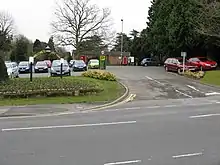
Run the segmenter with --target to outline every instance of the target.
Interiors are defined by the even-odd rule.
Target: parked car
[[[164,63],[165,70],[168,71],[172,71],[180,73],[178,74],[182,73],[183,69],[183,58],[168,58]],[[187,70],[194,71],[198,70],[198,67],[197,66],[189,65],[191,64],[187,61],[186,60],[184,70]]]
[[[91,69],[99,69],[99,60],[95,59],[91,59],[88,63],[88,68]]]
[[[30,66],[28,61],[21,61],[18,66],[19,72],[20,73],[29,73],[30,71]]]
[[[70,60],[69,65],[70,67],[74,67],[73,66],[76,60]]]
[[[159,62],[154,59],[150,58],[144,58],[141,62],[141,66],[158,66],[161,64]]]
[[[45,60],[43,61],[47,64],[48,68],[51,68],[52,62],[49,60]]]
[[[7,72],[9,77],[12,78],[18,78],[19,76],[19,72],[18,67],[15,62],[6,62],[5,64],[7,68]]]
[[[54,60],[52,63],[51,67],[51,71],[50,72],[51,76],[60,75],[61,75],[61,65],[60,60]],[[62,75],[66,75],[71,76],[71,71],[67,61],[65,59],[63,64],[62,71]]]
[[[87,66],[83,60],[76,60],[73,65],[73,71],[87,71]]]
[[[46,62],[44,61],[38,61],[35,66],[34,69],[35,73],[47,73],[49,69],[48,70],[48,66]]]
[[[199,68],[201,69],[199,70],[207,70],[216,69],[217,67],[217,62],[210,60],[209,60],[205,57],[194,57],[192,58],[191,58],[188,60],[190,64],[198,67]]]

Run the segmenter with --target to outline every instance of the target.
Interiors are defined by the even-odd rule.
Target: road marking
[[[210,93],[206,93],[205,95],[207,96],[220,95],[220,93],[216,92],[212,92]]]
[[[129,108],[124,108],[127,110],[137,110],[142,108],[140,107],[133,107]]]
[[[161,108],[161,106],[148,106],[150,107],[145,107],[148,109]]]
[[[220,114],[207,114],[203,115],[192,116],[188,117],[193,119],[194,118],[200,118],[209,117],[216,116],[220,116]]]
[[[188,87],[198,92],[204,93],[200,91],[193,86],[189,85],[186,86]]]
[[[176,89],[175,90],[176,92],[187,97],[192,98],[193,98],[193,97],[180,91]]]
[[[201,152],[200,153],[196,153],[186,154],[180,155],[172,156],[174,159],[187,157],[200,156],[204,154]]]
[[[140,160],[134,160],[132,161],[125,161],[121,162],[107,163],[103,165],[116,165],[129,164],[139,163],[142,161]]]
[[[178,105],[167,105],[163,107],[167,108],[178,107],[176,106]]]
[[[145,76],[146,78],[152,81],[154,81],[159,84],[164,86],[166,84],[164,84],[160,82],[159,81],[147,76]]]
[[[123,122],[119,122],[105,123],[100,123],[90,124],[74,125],[65,125],[53,126],[49,126],[35,127],[31,127],[15,128],[10,128],[2,129],[2,132],[11,131],[17,131],[32,130],[47,129],[62,128],[69,128],[84,127],[100,126],[118,125],[125,124],[133,124],[137,122],[135,121],[127,121]]]

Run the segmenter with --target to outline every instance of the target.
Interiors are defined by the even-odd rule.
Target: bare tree
[[[5,12],[0,12],[0,50],[7,50],[9,45],[10,45],[10,41],[12,40],[12,35],[14,27],[14,21],[11,15]]]
[[[62,4],[57,4],[56,13],[55,11],[56,20],[52,22],[52,26],[56,37],[60,43],[60,44],[67,45],[71,45],[76,48],[77,54],[78,54],[80,50],[79,49],[81,43],[88,38],[93,35],[97,35],[106,38],[111,26],[110,11],[108,8],[105,8],[101,9],[97,6],[90,3],[90,0],[63,0]]]

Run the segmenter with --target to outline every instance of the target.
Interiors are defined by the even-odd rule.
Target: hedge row
[[[109,72],[101,70],[91,70],[84,72],[82,75],[82,76],[87,77],[88,77],[101,80],[114,81],[116,81],[117,80],[115,75]]]
[[[86,95],[96,93],[103,91],[103,90],[95,81],[91,81],[87,79],[83,78],[64,77],[63,79],[50,77],[48,78],[36,78],[31,82],[27,79],[13,79],[6,82],[0,84],[0,98],[20,98],[39,97],[43,97],[62,96],[67,96]]]

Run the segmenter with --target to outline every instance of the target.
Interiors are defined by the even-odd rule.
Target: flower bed
[[[109,72],[101,70],[91,70],[84,72],[82,75],[82,76],[87,77],[88,77],[101,80],[114,81],[116,81],[117,80],[115,75]]]
[[[195,79],[200,79],[204,77],[205,76],[205,72],[204,71],[192,72],[188,70],[184,72],[184,76]]]
[[[96,93],[103,91],[103,90],[98,84],[93,81],[84,78],[64,77],[63,79],[50,77],[48,78],[34,78],[32,82],[29,81],[29,79],[14,79],[0,84],[0,98],[19,98],[40,97],[44,97],[63,96],[90,95]]]

